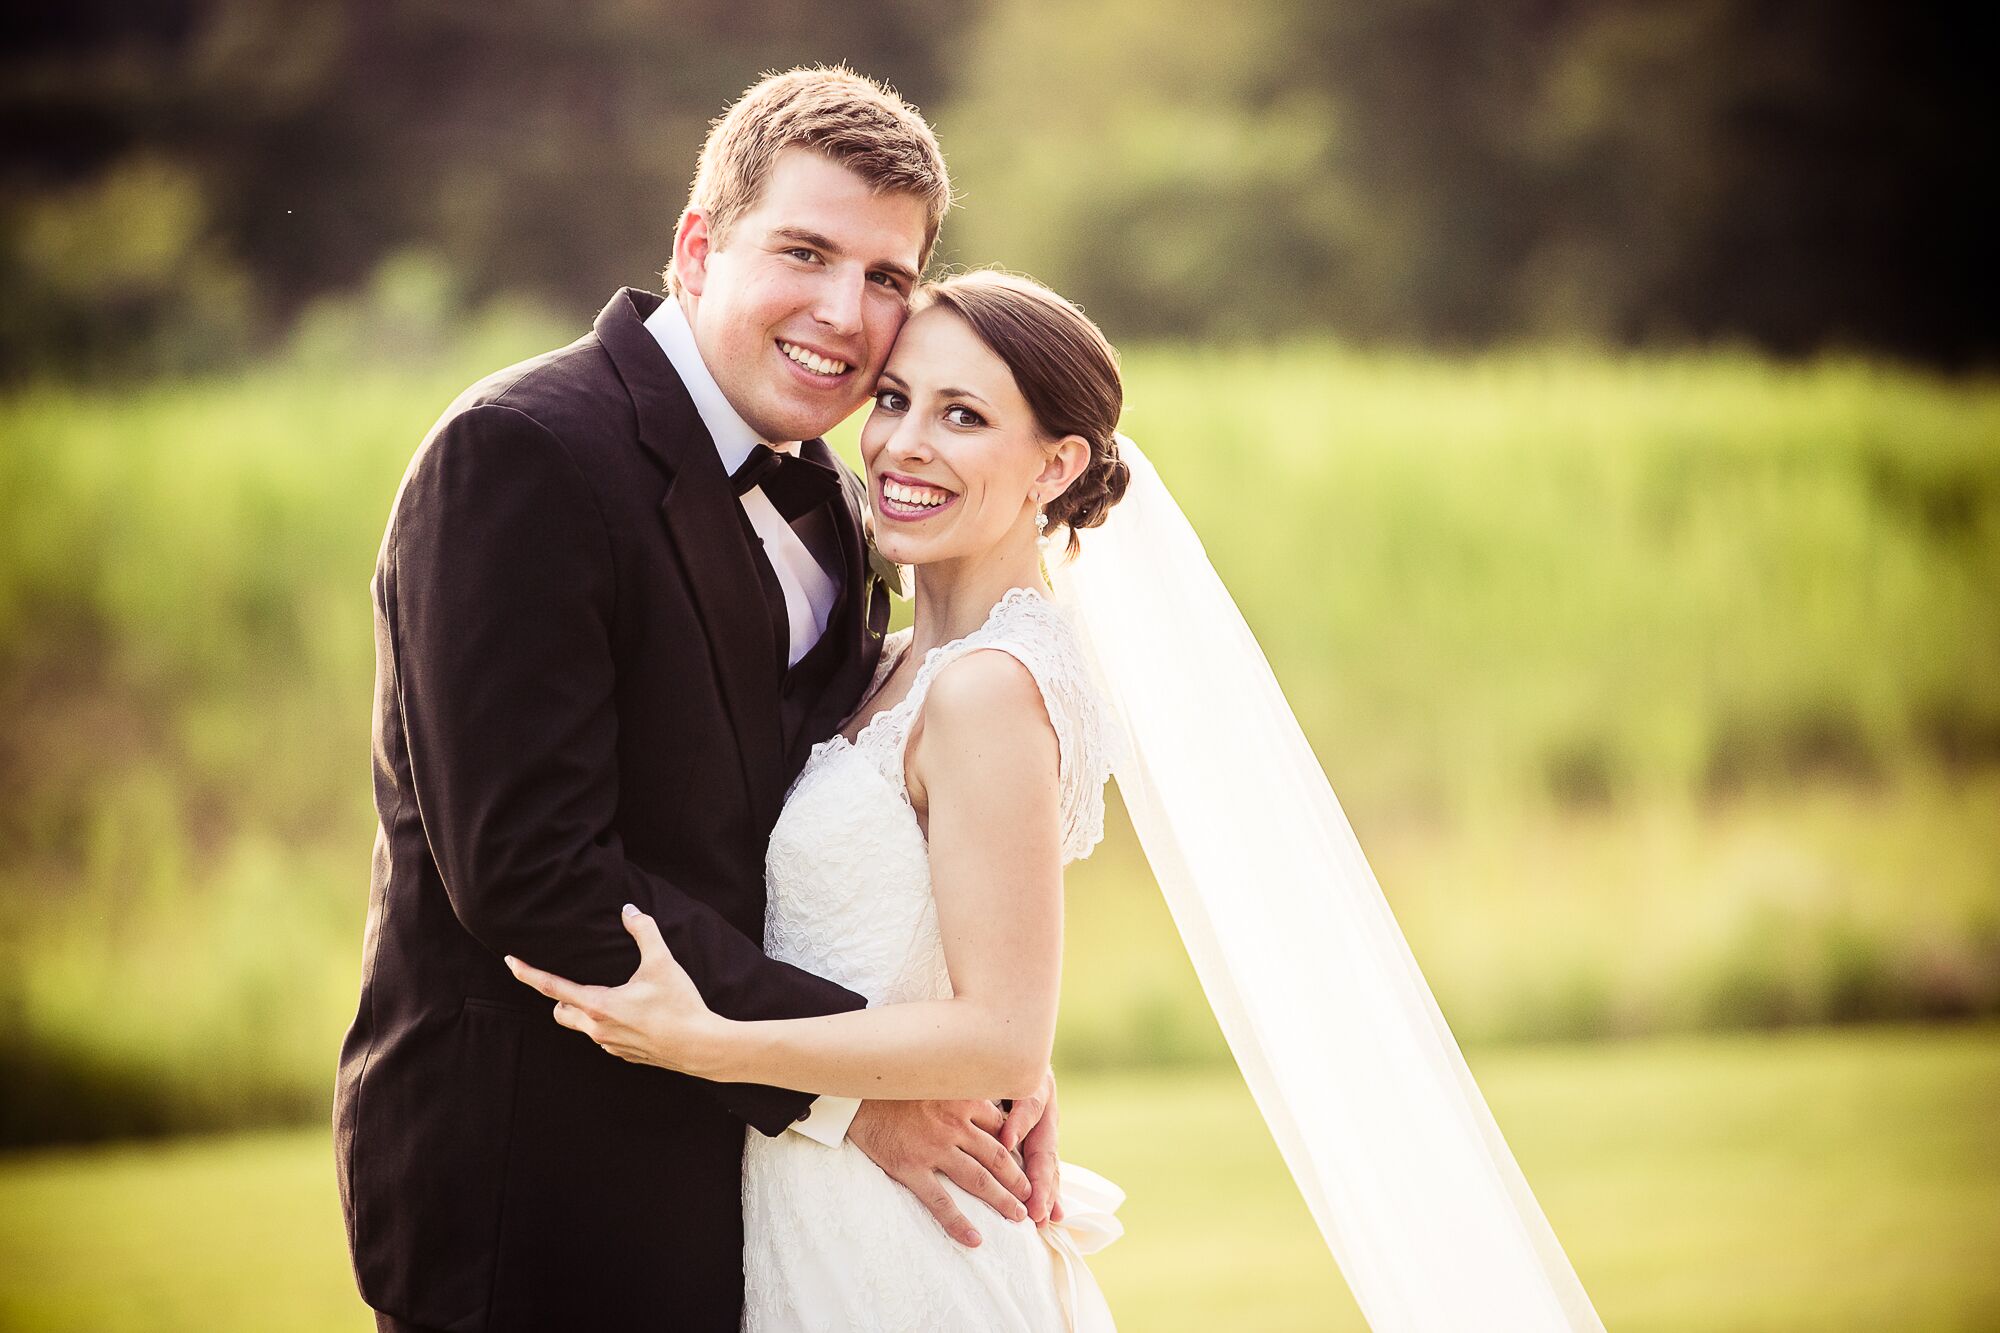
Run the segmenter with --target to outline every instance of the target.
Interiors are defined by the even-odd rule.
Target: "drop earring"
[[[1040,575],[1044,586],[1049,588],[1053,587],[1047,561],[1047,555],[1052,546],[1052,540],[1048,532],[1049,521],[1047,514],[1040,508],[1039,501],[1035,519],[1036,532],[1037,558]]]

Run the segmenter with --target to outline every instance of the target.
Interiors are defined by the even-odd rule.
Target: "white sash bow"
[[[1066,1162],[1061,1164],[1059,1194],[1064,1218],[1042,1224],[1037,1231],[1049,1248],[1059,1294],[1070,1333],[1115,1333],[1110,1308],[1082,1257],[1099,1251],[1123,1234],[1123,1227],[1114,1214],[1126,1198],[1124,1191],[1107,1179],[1087,1169]]]

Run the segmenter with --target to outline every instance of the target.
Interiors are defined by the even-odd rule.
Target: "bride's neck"
[[[919,566],[916,571],[912,646],[919,660],[926,651],[972,634],[984,624],[993,607],[1011,589],[1019,587],[1043,589],[1038,548],[1030,541],[1024,550],[991,550],[975,560],[954,560]]]

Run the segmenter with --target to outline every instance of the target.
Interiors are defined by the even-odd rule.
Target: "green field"
[[[1617,358],[1556,350],[1431,359],[1306,342],[1251,349],[1128,348],[1129,428],[1161,466],[1270,655],[1454,1027],[1470,1044],[2000,1014],[2000,555],[2000,384],[1838,359],[1788,366],[1733,353]],[[0,1144],[296,1123],[317,1116],[355,993],[368,852],[369,572],[397,478],[426,425],[468,379],[561,335],[498,321],[432,357],[369,362],[314,339],[234,378],[100,390],[36,387],[0,395]],[[1224,1057],[1176,938],[1121,820],[1103,850],[1074,872],[1059,1067],[1069,1071],[1213,1064]]]
[[[1523,1049],[1476,1058],[1474,1067],[1523,1166],[1609,1327],[1620,1330],[1978,1329],[2000,1324],[2000,1127],[2000,1027],[1869,1030],[1830,1034],[1714,1037]],[[0,1327],[45,1330],[332,1330],[370,1327],[350,1287],[325,1135],[316,1129],[0,1158]],[[1126,1236],[1093,1262],[1124,1328],[1147,1330],[1360,1328],[1359,1317],[1238,1080],[1227,1070],[1072,1077],[1064,1083],[1065,1151],[1124,1185]]]

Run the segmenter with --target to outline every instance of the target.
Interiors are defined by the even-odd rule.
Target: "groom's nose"
[[[855,265],[852,272],[837,269],[828,272],[819,285],[812,311],[815,320],[833,332],[846,336],[857,334],[862,328],[862,314],[866,273]]]

